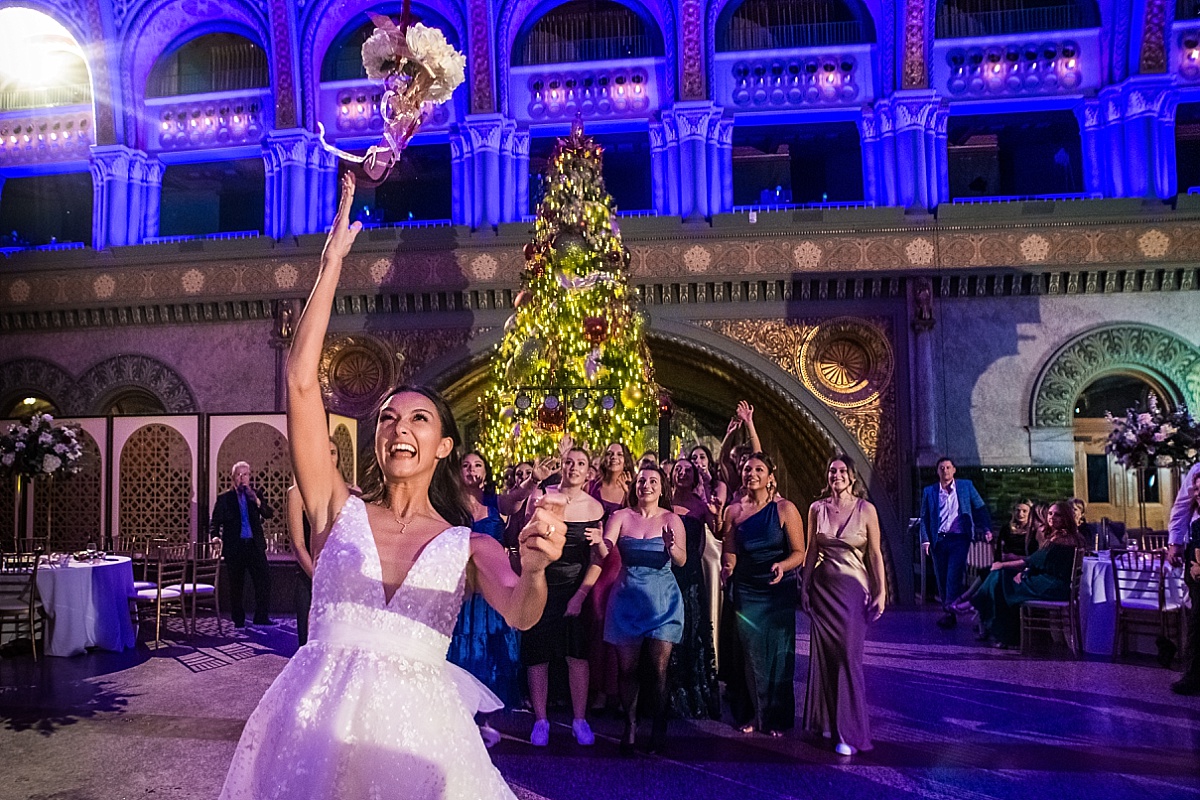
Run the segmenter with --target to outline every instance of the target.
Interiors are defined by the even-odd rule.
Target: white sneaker
[[[594,735],[586,719],[575,719],[572,723],[572,731],[578,744],[582,746],[590,746],[594,744]]]
[[[501,734],[489,725],[485,724],[479,726],[479,731],[486,748],[492,748],[501,741]]]
[[[548,720],[543,719],[535,721],[531,734],[531,745],[538,747],[544,747],[548,745],[550,726]]]
[[[843,742],[839,742],[835,747],[835,752],[841,756],[852,756],[858,752],[856,748]]]

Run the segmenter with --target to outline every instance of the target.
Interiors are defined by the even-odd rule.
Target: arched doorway
[[[1074,409],[1075,475],[1075,496],[1084,500],[1088,507],[1087,517],[1095,521],[1106,518],[1138,528],[1142,523],[1140,502],[1144,503],[1146,526],[1156,530],[1165,529],[1176,487],[1176,479],[1169,468],[1150,467],[1142,472],[1125,468],[1104,450],[1111,427],[1104,415],[1123,416],[1129,408],[1146,409],[1152,396],[1162,408],[1173,408],[1173,393],[1144,375],[1122,372],[1100,377],[1087,386],[1079,396]]]

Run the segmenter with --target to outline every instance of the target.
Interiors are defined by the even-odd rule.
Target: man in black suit
[[[262,519],[273,519],[274,511],[250,486],[250,465],[246,462],[240,461],[232,467],[233,489],[218,496],[212,514],[212,535],[219,535],[223,541],[223,553],[228,569],[230,584],[232,618],[236,627],[245,628],[246,616],[243,597],[245,576],[248,571],[255,589],[255,612],[253,620],[255,625],[268,626],[277,624],[268,616],[270,596],[270,577]]]

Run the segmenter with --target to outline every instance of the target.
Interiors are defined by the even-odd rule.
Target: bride
[[[437,798],[471,800],[514,797],[491,762],[473,721],[473,712],[487,705],[487,690],[444,659],[461,602],[468,567],[485,599],[515,628],[527,629],[539,620],[546,600],[545,567],[561,555],[565,531],[561,497],[546,497],[520,535],[521,576],[514,574],[503,546],[488,536],[473,534],[460,482],[459,433],[447,405],[437,393],[421,387],[398,387],[385,397],[379,409],[374,444],[378,486],[361,500],[351,495],[329,459],[325,415],[318,379],[318,364],[342,263],[362,226],[348,222],[356,182],[348,172],[343,178],[337,218],[327,240],[316,285],[298,325],[288,364],[288,425],[294,472],[313,531],[314,580],[310,638],[274,681],[247,722],[220,795],[225,800],[280,798]]]

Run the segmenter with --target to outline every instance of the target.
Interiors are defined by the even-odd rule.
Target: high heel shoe
[[[626,720],[625,727],[619,745],[619,752],[622,757],[631,757],[635,754],[636,732],[636,723]]]
[[[667,735],[667,718],[665,714],[660,714],[655,716],[653,723],[649,749],[649,753],[660,754],[665,750]]]

